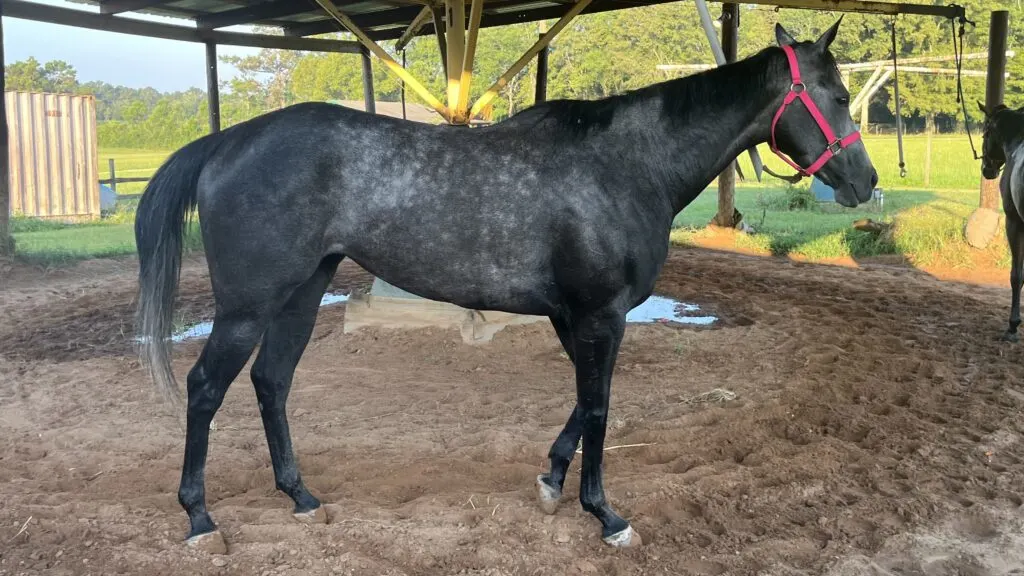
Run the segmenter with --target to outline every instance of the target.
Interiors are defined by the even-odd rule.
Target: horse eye
[[[837,101],[840,105],[844,106],[848,106],[850,102],[850,100],[848,96],[842,96],[838,98],[837,97]]]

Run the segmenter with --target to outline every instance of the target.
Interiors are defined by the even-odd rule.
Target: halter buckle
[[[828,145],[828,149],[832,154],[834,156],[838,156],[842,149],[842,144],[841,140],[837,139],[835,141]]]

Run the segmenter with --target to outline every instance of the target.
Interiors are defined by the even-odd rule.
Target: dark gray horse
[[[582,435],[583,455],[580,501],[601,523],[604,541],[617,547],[640,544],[640,538],[610,506],[603,491],[602,462],[612,372],[624,331],[626,313],[649,297],[667,255],[672,220],[741,152],[766,140],[834,188],[838,203],[852,207],[869,199],[878,178],[849,113],[849,97],[829,48],[840,26],[838,21],[815,42],[797,42],[780,26],[776,31],[778,44],[738,63],[598,101],[549,101],[494,125],[476,129],[418,124],[321,103],[296,104],[197,140],[174,153],[152,178],[137,210],[136,235],[140,264],[139,326],[143,356],[159,388],[174,399],[178,391],[169,364],[169,341],[184,227],[196,205],[217,309],[212,331],[199,358],[187,377],[187,431],[179,500],[190,520],[189,542],[220,537],[206,508],[204,478],[209,426],[229,387],[262,339],[251,374],[271,454],[277,487],[293,499],[299,518],[323,520],[322,504],[305,488],[293,453],[285,407],[294,371],[313,329],[321,297],[341,260],[348,257],[373,274],[414,294],[468,308],[547,316],[575,367],[577,404],[550,450],[550,471],[537,477],[543,508],[552,511],[560,498],[566,472]]]
[[[1011,287],[1011,307],[1008,328],[1001,338],[1006,341],[1015,342],[1019,341],[1018,328],[1021,322],[1020,313],[1020,297],[1022,284],[1024,280],[1024,222],[1024,172],[1021,168],[1024,156],[1021,149],[1024,144],[1024,109],[1011,109],[1001,104],[989,110],[979,101],[979,107],[985,115],[983,138],[982,173],[986,179],[993,180],[1000,177],[1000,171],[1005,164],[1009,168],[1003,171],[1000,181],[1000,189],[1005,220],[1005,231],[1011,253],[1010,283]]]

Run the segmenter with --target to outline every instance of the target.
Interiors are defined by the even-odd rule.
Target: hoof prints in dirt
[[[0,356],[9,360],[32,361],[44,360],[62,362],[114,356],[135,356],[134,316],[136,305],[136,286],[130,279],[133,272],[122,272],[118,278],[113,278],[106,290],[68,297],[55,302],[18,309],[12,306],[0,311],[6,317],[0,328]],[[183,268],[174,314],[178,324],[189,325],[211,319],[213,314],[213,299],[204,264],[200,262]],[[351,263],[343,263],[329,288],[333,292],[369,288],[372,276]]]
[[[700,307],[734,329],[634,324],[622,348],[612,391],[608,445],[633,446],[607,451],[604,461],[609,500],[646,539],[642,549],[607,552],[596,525],[578,506],[578,459],[565,485],[565,502],[552,517],[537,510],[535,479],[573,404],[572,370],[550,326],[541,323],[502,330],[488,346],[467,346],[436,331],[378,331],[342,335],[335,326],[340,314],[328,307],[296,375],[287,410],[303,479],[329,511],[329,524],[304,525],[293,519],[291,502],[276,490],[259,413],[245,374],[230,388],[213,430],[208,472],[210,510],[228,541],[229,554],[217,560],[188,551],[181,541],[188,523],[175,499],[181,464],[181,434],[123,358],[94,357],[91,362],[1,364],[0,438],[0,542],[14,536],[31,515],[26,531],[2,548],[0,571],[34,573],[291,574],[413,575],[698,574],[828,576],[919,574],[988,576],[1020,569],[1020,509],[1024,493],[1024,392],[1020,392],[1024,349],[994,342],[1009,301],[1004,290],[942,283],[911,274],[806,266],[692,250],[673,250],[656,292]],[[130,321],[132,286],[75,294],[101,312]],[[72,359],[94,349],[67,352],[56,316],[42,319],[60,344],[38,340],[42,353],[21,342],[18,353]],[[0,347],[32,331],[31,307],[7,307],[0,312],[21,322],[20,332],[1,326]],[[205,280],[187,275],[182,301],[194,298],[197,320],[209,312]],[[736,393],[726,402],[688,402],[717,387]],[[185,374],[198,350],[184,346],[173,367]]]

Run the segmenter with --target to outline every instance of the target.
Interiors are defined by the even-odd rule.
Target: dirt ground
[[[210,510],[229,543],[228,555],[211,555],[182,546],[188,520],[175,500],[184,443],[176,415],[160,403],[138,365],[130,343],[135,279],[134,261],[91,261],[58,273],[0,264],[0,575],[199,574],[508,575],[589,574],[818,575],[999,575],[1024,573],[1024,452],[1022,419],[1024,346],[998,342],[1010,304],[1005,279],[994,285],[947,282],[905,267],[862,264],[856,269],[693,249],[675,249],[656,289],[722,317],[717,327],[630,325],[614,375],[608,446],[649,443],[607,451],[605,477],[610,500],[645,538],[641,549],[611,550],[599,541],[599,524],[578,508],[578,459],[572,467],[563,504],[554,516],[544,516],[536,506],[534,478],[545,466],[545,454],[573,405],[571,369],[547,323],[510,327],[483,346],[464,345],[456,330],[342,332],[343,304],[321,309],[316,333],[298,369],[288,412],[304,481],[327,505],[329,524],[304,526],[292,519],[290,500],[275,490],[270,459],[246,369],[217,414],[206,477]],[[180,311],[189,320],[208,319],[212,305],[203,261],[191,259],[183,270]],[[335,289],[366,288],[371,276],[346,262],[334,281]],[[202,347],[201,340],[175,346],[175,370],[180,382]],[[736,394],[729,402],[701,402],[699,395],[719,387]]]

